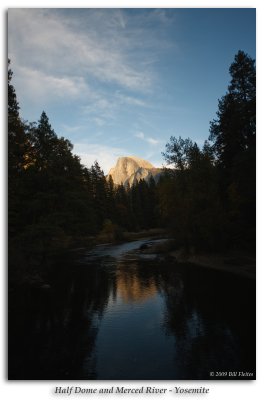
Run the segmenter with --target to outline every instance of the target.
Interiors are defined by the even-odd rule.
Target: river
[[[90,251],[83,250],[76,255],[59,261],[57,266],[48,275],[46,284],[20,288],[9,312],[9,379],[91,379],[108,380],[233,379],[255,379],[255,282],[226,272],[211,270],[187,264],[180,264],[140,251],[141,246],[151,246],[155,239],[146,239],[115,245],[101,245]],[[239,376],[239,372],[247,372],[249,376]],[[237,376],[232,376],[232,372],[238,372]]]

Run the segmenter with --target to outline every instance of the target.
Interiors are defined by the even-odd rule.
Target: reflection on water
[[[137,265],[134,261],[130,261],[130,269],[127,268],[127,262],[120,263],[117,270],[116,277],[117,291],[118,295],[124,303],[140,302],[145,302],[149,298],[154,297],[157,293],[157,289],[154,277],[151,277],[147,280],[139,279],[137,272]]]
[[[137,250],[142,244],[145,240],[114,246],[99,246],[93,251],[83,253],[77,263],[69,260],[58,265],[49,276],[49,285],[29,285],[10,297],[9,326],[9,379],[201,379],[210,379],[210,371],[234,371],[255,372],[255,287],[252,281],[218,272],[187,265],[177,265],[163,261],[143,258]]]

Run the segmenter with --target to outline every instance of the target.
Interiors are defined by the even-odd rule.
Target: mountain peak
[[[115,166],[115,167],[111,168],[108,174],[108,178],[111,174],[114,184],[118,185],[120,184],[127,185],[131,185],[137,181],[141,179],[149,180],[151,176],[156,177],[162,170],[154,167],[150,162],[140,158],[136,156],[125,156],[123,157],[119,157]]]

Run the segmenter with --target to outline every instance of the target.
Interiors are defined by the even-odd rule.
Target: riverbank
[[[251,254],[236,251],[232,251],[223,253],[201,253],[193,252],[187,253],[181,249],[175,249],[175,242],[169,238],[166,242],[156,244],[152,243],[140,250],[144,254],[157,254],[169,258],[177,263],[197,265],[201,267],[224,271],[251,279],[256,279],[256,258]]]
[[[252,279],[256,279],[256,261],[255,257],[246,254],[235,252],[220,254],[212,253],[214,254],[191,254],[187,255],[178,250],[169,252],[169,255],[174,258],[177,262],[184,263],[189,263],[197,265],[203,267],[218,270],[224,271],[241,276]]]

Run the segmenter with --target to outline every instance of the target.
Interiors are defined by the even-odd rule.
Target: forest
[[[256,240],[256,78],[255,61],[240,49],[229,69],[230,81],[226,92],[219,100],[215,118],[210,124],[208,140],[200,148],[193,140],[174,136],[169,139],[163,153],[164,160],[171,168],[165,168],[158,184],[153,179],[148,182],[142,180],[131,187],[115,186],[111,177],[107,179],[97,161],[89,168],[82,165],[69,140],[57,135],[50,124],[47,114],[43,111],[38,122],[26,122],[20,114],[19,104],[12,81],[12,66],[8,62],[8,234],[9,280],[15,283],[37,272],[41,274],[52,265],[52,259],[74,248],[94,246],[100,235],[112,241],[122,241],[124,232],[137,232],[154,228],[164,228],[175,240],[175,245],[189,251],[225,252],[233,249],[254,253]]]

